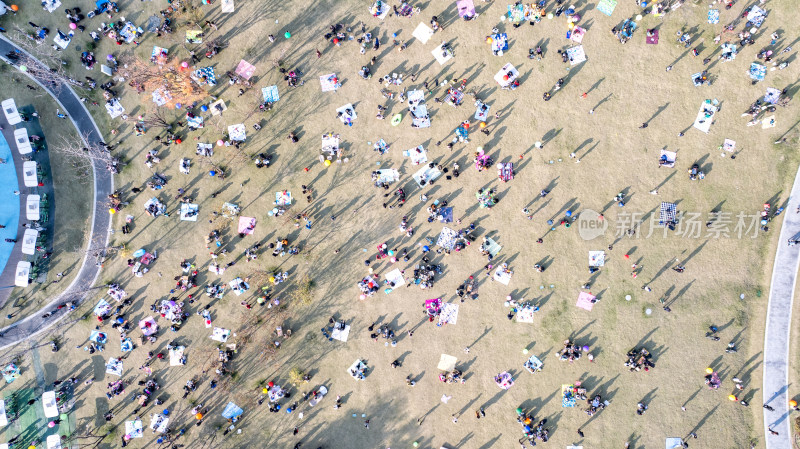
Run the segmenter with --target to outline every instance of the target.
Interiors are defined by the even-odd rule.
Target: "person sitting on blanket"
[[[571,361],[578,360],[581,356],[581,348],[574,344],[569,340],[565,340],[563,349],[557,353],[561,361]]]

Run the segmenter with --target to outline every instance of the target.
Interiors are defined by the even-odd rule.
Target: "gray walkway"
[[[773,268],[766,321],[765,336],[763,387],[764,402],[773,407],[775,411],[764,410],[764,418],[766,445],[767,449],[793,449],[790,410],[788,402],[800,386],[794,385],[790,391],[789,378],[789,370],[791,319],[793,296],[800,267],[800,245],[788,246],[787,240],[800,232],[800,215],[794,211],[800,204],[800,170],[798,170],[785,212]],[[779,435],[772,435],[767,428],[773,429]]]
[[[77,276],[67,289],[37,313],[14,324],[0,331],[0,349],[6,348],[42,332],[66,316],[68,308],[57,309],[58,305],[68,301],[78,301],[82,299],[85,291],[95,283],[100,273],[100,268],[94,258],[87,251]],[[93,166],[94,178],[94,199],[91,232],[87,245],[93,242],[107,242],[111,225],[110,215],[102,210],[98,213],[98,204],[103,204],[114,189],[113,177],[103,163],[94,162]],[[102,136],[88,111],[78,97],[68,85],[63,86],[56,94],[46,85],[31,77],[38,84],[47,90],[58,103],[61,110],[65,112],[81,135],[87,135],[91,144],[102,141]],[[4,37],[0,35],[0,56],[19,49]],[[49,318],[41,318],[46,312],[53,312]],[[49,70],[43,64],[41,70]],[[24,73],[30,77],[30,71]]]

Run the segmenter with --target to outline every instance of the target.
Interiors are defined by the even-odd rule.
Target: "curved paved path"
[[[800,206],[800,170],[798,170],[785,212],[773,268],[766,321],[764,349],[763,395],[765,403],[774,408],[774,412],[764,409],[764,419],[766,446],[769,449],[793,449],[790,409],[788,403],[792,396],[789,390],[789,366],[792,305],[800,262],[800,245],[788,246],[787,240],[800,232],[800,215],[792,209]],[[773,429],[779,435],[772,435],[767,428]],[[794,385],[793,390],[797,391],[798,386]]]
[[[87,252],[75,278],[65,291],[36,313],[5,328],[0,331],[0,350],[9,347],[46,330],[67,315],[67,307],[57,311],[57,305],[69,301],[80,301],[87,289],[93,286],[99,275],[100,269],[95,259]],[[43,88],[58,102],[60,109],[67,114],[80,135],[88,137],[88,143],[96,143],[102,141],[102,135],[90,114],[73,90],[67,85],[62,86],[57,93],[52,90],[53,85],[47,85],[30,75],[30,71],[24,73]],[[107,197],[114,189],[113,176],[106,169],[105,164],[93,161],[94,185],[94,198],[92,211],[91,234],[86,246],[108,241],[111,226],[110,215],[106,213],[98,213],[97,206],[104,203]],[[4,37],[0,35],[0,56],[16,50],[26,53]],[[49,311],[53,315],[46,319],[41,316]],[[40,63],[42,70],[48,70],[45,65]]]

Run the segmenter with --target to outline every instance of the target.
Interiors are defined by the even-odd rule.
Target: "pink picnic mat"
[[[252,217],[246,217],[242,216],[239,220],[238,227],[238,233],[242,234],[249,235],[253,234],[256,223],[256,219]]]
[[[592,310],[596,297],[586,292],[581,292],[579,295],[576,306],[583,309],[590,311]]]

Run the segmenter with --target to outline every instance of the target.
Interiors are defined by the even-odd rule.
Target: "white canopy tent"
[[[38,180],[37,167],[37,163],[34,161],[24,161],[23,164],[23,173],[24,185],[27,187],[37,187],[39,183]]]
[[[15,274],[15,285],[19,287],[28,287],[30,279],[30,273],[32,266],[31,262],[23,261],[18,262]]]
[[[44,413],[46,418],[54,418],[59,416],[59,413],[56,400],[56,396],[54,391],[45,391],[42,396],[42,402],[44,409]]]
[[[14,131],[14,137],[19,153],[23,155],[32,153],[32,147],[31,147],[27,131],[25,128],[19,128]]]
[[[51,435],[46,438],[47,449],[62,449],[61,440],[61,436],[57,434],[55,435]]]
[[[26,216],[27,220],[34,221],[40,221],[40,195],[28,195],[26,199]]]
[[[2,108],[4,112],[5,116],[7,120],[10,125],[15,125],[22,122],[22,119],[18,112],[14,99],[7,99],[2,102]]]
[[[23,237],[22,244],[22,253],[28,255],[34,255],[36,247],[36,242],[38,238],[39,232],[34,229],[26,229]]]

